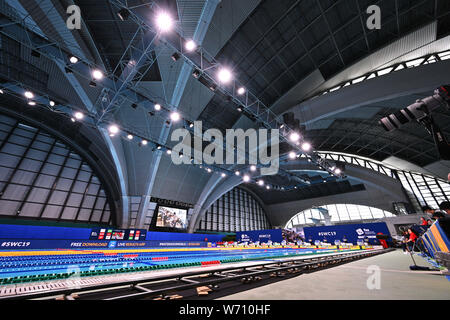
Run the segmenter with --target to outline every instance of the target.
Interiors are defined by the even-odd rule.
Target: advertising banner
[[[118,241],[114,240],[110,241],[98,240],[88,240],[84,241],[70,240],[47,240],[25,239],[14,239],[8,240],[2,239],[0,242],[0,250],[36,249],[78,249],[82,250],[97,249],[122,249],[162,247],[207,247],[209,243],[200,241],[195,242],[177,241]]]
[[[250,231],[236,232],[236,241],[241,242],[254,242],[267,243],[269,240],[273,242],[281,243],[283,239],[282,234],[282,230],[280,229],[273,229],[271,230],[262,230]]]
[[[307,242],[311,239],[314,241],[318,240],[321,241],[325,240],[329,243],[334,243],[335,240],[339,240],[342,242],[347,238],[347,242],[356,244],[359,241],[363,241],[367,236],[370,244],[379,244],[379,242],[376,238],[377,233],[381,233],[390,236],[386,223],[382,222],[378,223],[354,224],[344,225],[309,227],[304,227],[305,239]]]

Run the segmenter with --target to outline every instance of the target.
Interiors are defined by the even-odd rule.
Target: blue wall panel
[[[334,243],[335,240],[343,240],[344,236],[347,238],[348,242],[356,244],[358,240],[362,240],[366,237],[368,237],[371,244],[378,242],[376,238],[376,233],[382,233],[390,236],[386,223],[383,222],[379,223],[355,224],[330,226],[310,227],[304,227],[305,238],[308,242],[309,239],[322,241],[326,239],[328,243]]]
[[[43,226],[21,225],[12,225],[0,224],[0,239],[76,239],[85,240],[89,239],[91,232],[91,228],[79,228],[61,227]]]
[[[282,234],[282,230],[280,229],[274,229],[272,230],[261,230],[251,231],[237,232],[236,235],[236,241],[241,242],[256,242],[258,241],[262,243],[265,243],[269,241],[281,243],[283,239]]]

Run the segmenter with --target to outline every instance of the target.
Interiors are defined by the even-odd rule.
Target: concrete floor
[[[410,271],[409,266],[413,264],[409,255],[404,255],[401,250],[392,252],[350,263],[329,269],[304,275],[241,292],[220,298],[219,300],[336,300],[378,300],[382,299],[395,300],[429,299],[450,300],[450,280],[439,272],[421,271]],[[378,266],[380,271],[380,284],[379,289],[369,290],[367,284],[368,279],[373,273],[369,274],[366,269],[370,266]],[[414,255],[417,265],[432,267],[425,260]]]

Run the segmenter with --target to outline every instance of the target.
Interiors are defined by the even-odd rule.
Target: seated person
[[[421,217],[420,220],[420,225],[423,226],[428,226],[428,224],[427,220],[423,217]]]
[[[346,236],[344,234],[342,242],[345,243],[349,242],[348,241]]]
[[[366,236],[364,239],[364,243],[365,245],[369,245],[369,238]]]
[[[450,215],[450,202],[448,201],[444,201],[439,204],[439,208],[442,213],[444,213],[444,217],[446,215]]]
[[[409,252],[411,252],[413,247],[416,242],[416,241],[419,237],[410,227],[408,230],[408,240],[406,241],[406,245]]]
[[[444,201],[439,204],[439,210],[434,210],[431,217],[432,219],[437,220],[442,218],[449,217],[450,213],[450,202],[446,201]]]
[[[430,216],[434,213],[434,209],[433,209],[427,205],[422,207],[423,212]]]

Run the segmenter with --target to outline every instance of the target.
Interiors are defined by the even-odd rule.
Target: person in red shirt
[[[423,217],[421,217],[420,220],[421,221],[420,225],[423,226],[427,227],[428,225],[428,224],[427,220]]]
[[[413,231],[413,230],[409,228],[408,230],[409,238],[406,243],[409,251],[411,252],[413,247],[415,243],[418,238],[418,237]]]

